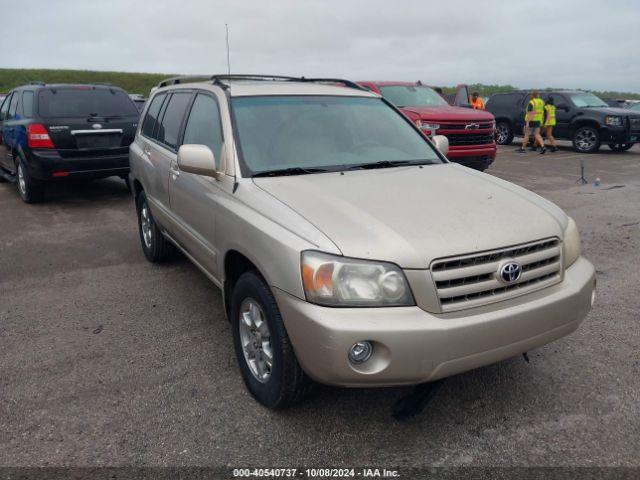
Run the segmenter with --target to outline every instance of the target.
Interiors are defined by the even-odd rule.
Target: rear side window
[[[24,117],[33,117],[33,110],[34,92],[30,91],[23,92],[22,105],[22,109]]]
[[[88,86],[84,87],[50,88],[41,90],[38,95],[38,111],[41,116],[47,118],[57,118],[88,117],[92,116],[103,117],[139,116],[139,112],[127,94],[122,91],[106,88],[100,88]]]
[[[12,119],[16,117],[18,100],[19,94],[15,93],[14,94],[11,99],[11,102],[9,108],[8,118]]]
[[[154,137],[153,136],[153,132],[157,122],[159,113],[163,102],[167,94],[159,94],[154,97],[146,113],[143,123],[142,130],[142,134],[150,138]]]
[[[219,110],[217,102],[211,96],[203,94],[198,94],[195,99],[186,125],[183,144],[198,144],[208,146],[214,154],[217,166],[219,166],[219,160],[223,138]]]
[[[156,135],[157,140],[174,149],[177,147],[180,130],[191,96],[191,92],[178,92],[173,94],[170,98]]]
[[[491,105],[493,107],[509,107],[509,106],[513,107],[519,100],[520,94],[499,94],[491,97],[487,103],[487,106]]]

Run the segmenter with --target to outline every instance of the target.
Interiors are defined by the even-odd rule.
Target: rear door
[[[172,211],[168,189],[171,170],[176,168],[178,146],[185,115],[193,94],[191,90],[176,90],[166,94],[166,98],[162,99],[159,94],[150,106],[148,113],[152,113],[157,107],[156,99],[163,100],[153,131],[145,146],[146,150],[145,154],[148,159],[150,167],[145,177],[145,191],[150,201],[153,213],[164,227],[174,236],[178,226]],[[142,130],[148,129],[145,119]]]
[[[10,142],[9,110],[9,108],[12,98],[15,93],[14,93],[7,96],[0,107],[0,167],[11,172],[13,171],[12,161],[10,154],[10,148],[6,142]]]
[[[55,148],[63,158],[84,158],[127,154],[129,145],[133,142],[139,116],[136,106],[124,91],[114,88],[86,85],[43,88],[37,92],[37,116],[47,129]]]
[[[171,171],[169,182],[169,190],[172,212],[178,223],[177,239],[195,260],[214,277],[218,278],[217,263],[217,252],[215,244],[215,217],[219,208],[222,192],[220,182],[213,178],[176,170]],[[219,104],[215,96],[209,92],[198,92],[193,101],[185,126],[182,144],[190,144],[205,145],[211,149],[216,160],[216,167],[219,172],[223,140],[223,135]]]

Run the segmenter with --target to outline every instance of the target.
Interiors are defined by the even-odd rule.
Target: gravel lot
[[[350,390],[321,387],[305,404],[274,414],[255,403],[244,388],[234,358],[229,326],[224,318],[218,290],[184,258],[160,267],[146,263],[139,245],[133,203],[121,179],[111,179],[84,185],[60,185],[48,192],[46,204],[23,205],[13,185],[0,184],[0,466],[171,466],[194,465],[276,466],[310,465],[319,466],[436,466],[467,465],[640,466],[640,255],[640,148],[616,155],[605,147],[599,155],[579,156],[566,147],[554,154],[513,154],[514,147],[502,147],[490,173],[529,188],[557,203],[576,219],[582,233],[584,253],[598,268],[598,304],[575,334],[529,353],[530,365],[520,357],[448,379],[424,414],[404,425],[391,419],[392,404],[409,389]],[[584,159],[589,185],[578,185],[580,157]],[[596,175],[603,180],[600,188],[592,185]]]

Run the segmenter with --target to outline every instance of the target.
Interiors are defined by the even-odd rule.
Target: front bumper
[[[631,130],[625,127],[602,127],[600,131],[600,137],[602,142],[607,143],[618,143],[623,144],[640,142],[640,131],[635,130]]]
[[[468,167],[483,171],[491,165],[495,159],[497,151],[496,143],[477,146],[450,146],[447,157],[450,161],[458,163]]]
[[[27,167],[31,177],[40,180],[54,180],[60,178],[104,178],[112,176],[126,176],[129,171],[129,160],[128,153],[107,154],[91,156],[63,157],[55,150],[32,150],[27,155]]]
[[[439,379],[499,361],[543,345],[573,332],[585,318],[591,307],[592,296],[595,286],[595,271],[592,264],[582,257],[566,270],[563,282],[549,288],[508,301],[496,305],[493,310],[480,308],[443,315],[431,314],[417,307],[371,308],[328,308],[314,305],[275,288],[275,295],[298,360],[309,376],[321,383],[342,386],[387,386],[415,384]],[[374,353],[370,360],[356,367],[348,361],[347,352],[350,346],[360,340],[370,340],[374,345]]]

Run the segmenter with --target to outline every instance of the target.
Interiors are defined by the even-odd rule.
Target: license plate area
[[[76,145],[78,149],[89,149],[112,148],[116,148],[121,146],[121,139],[122,135],[119,133],[109,133],[105,134],[94,134],[76,135]]]

